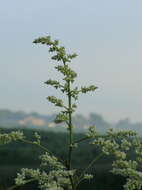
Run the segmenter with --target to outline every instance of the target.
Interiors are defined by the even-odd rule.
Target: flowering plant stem
[[[79,178],[77,185],[80,184],[81,180],[82,182],[83,177],[88,170],[104,155],[105,154],[101,152],[98,156],[93,159],[89,164],[83,171],[80,177]]]
[[[70,170],[71,169],[71,165],[72,151],[72,147],[73,133],[72,124],[72,120],[71,105],[71,99],[70,90],[71,92],[70,87],[70,80],[68,83],[68,103],[69,117],[69,123],[68,127],[69,131],[69,147],[68,162],[68,169]]]
[[[14,185],[7,189],[8,190],[12,190],[20,186],[22,186],[22,184],[20,185]],[[25,182],[25,184],[27,184],[31,182],[35,181],[35,179],[30,179]]]
[[[71,96],[70,91],[71,93],[70,85],[70,81],[68,81],[68,103],[69,117],[69,122],[68,126],[69,132],[69,147],[68,162],[68,170],[72,169],[71,168],[72,151],[72,147],[73,133],[72,120],[71,105]],[[72,176],[69,176],[71,182],[72,188],[74,190],[75,190],[74,182]]]

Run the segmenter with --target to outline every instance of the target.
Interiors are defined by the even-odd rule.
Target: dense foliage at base
[[[42,152],[40,148],[39,150],[35,145],[30,145],[23,143],[18,143],[16,142],[11,144],[0,146],[0,189],[6,190],[8,186],[13,185],[14,181],[12,179],[16,177],[16,173],[20,171],[20,169],[24,167],[35,168],[39,167],[39,159],[37,159]],[[116,190],[120,190],[123,189],[123,185],[126,180],[122,177],[114,175],[107,171],[111,169],[112,158],[111,156],[107,158],[103,157],[96,163],[94,167],[91,168],[89,172],[94,174],[94,178],[90,181],[85,181],[79,188],[83,190],[88,189],[93,190],[94,188],[98,190],[105,189],[109,189],[109,190],[113,189],[114,185]],[[42,144],[46,146],[56,155],[61,158],[66,157],[67,143],[67,137],[65,133],[57,133],[53,132],[37,131],[42,137]],[[74,152],[73,166],[78,168],[81,172],[85,166],[87,166],[90,161],[97,155],[101,152],[99,149],[94,148],[94,145],[90,146],[89,142],[86,143],[82,142],[79,146],[77,151]],[[27,138],[34,140],[33,136],[35,131],[33,130],[26,130],[22,129]],[[30,189],[36,189],[36,183],[33,183],[26,186],[18,188],[22,190],[26,190],[28,186]],[[0,131],[3,133],[9,133],[13,131],[12,129],[1,129]],[[76,134],[75,138],[77,139],[82,138],[86,135],[82,134]]]

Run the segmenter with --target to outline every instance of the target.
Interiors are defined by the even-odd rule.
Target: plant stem
[[[22,142],[30,144],[35,145],[39,147],[43,150],[47,152],[52,155],[54,154],[51,152],[45,147],[39,144],[37,144],[29,140],[23,139],[21,139]]]
[[[39,144],[37,144],[29,140],[23,139],[21,139],[22,142],[34,145],[38,146],[38,147],[47,152],[51,155],[54,156],[54,154],[45,147],[43,145]],[[58,158],[60,162],[64,164],[65,161],[60,158]],[[56,155],[55,154],[55,156],[56,156]]]
[[[9,188],[6,190],[12,190],[20,186],[21,185],[14,185]],[[35,179],[29,179],[31,180],[27,180],[25,183],[25,184],[29,183],[33,181],[35,181]]]
[[[84,170],[79,178],[77,185],[78,186],[80,182],[81,182],[84,175],[88,169],[92,167],[93,164],[101,158],[104,154],[105,153],[100,153],[97,157],[93,159],[90,163]]]
[[[72,119],[71,106],[71,102],[70,87],[70,80],[68,83],[68,90],[69,88],[68,95],[68,102],[69,116],[69,127],[68,125],[69,129],[69,154],[68,167],[69,171],[71,168],[71,164],[72,150],[72,138],[73,134],[71,133],[73,133],[72,128]]]
[[[85,137],[83,138],[82,138],[78,140],[74,141],[74,144],[82,142],[86,140],[91,139],[90,137]]]
[[[90,140],[95,138],[98,137],[96,138],[103,137],[108,137],[105,135],[106,136],[102,135],[98,135],[95,137],[91,137],[87,136],[73,142],[73,144],[82,142],[86,140],[89,140],[90,138]]]
[[[69,127],[69,146],[68,161],[68,170],[72,169],[71,168],[71,164],[72,152],[73,146],[72,148],[73,141],[73,137],[72,122],[72,118],[71,103],[71,94],[70,81],[68,81],[68,104],[69,118],[68,129]],[[74,183],[73,178],[71,175],[69,176],[72,188],[72,190],[75,190],[76,189]]]

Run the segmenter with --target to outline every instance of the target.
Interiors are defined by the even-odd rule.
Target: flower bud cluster
[[[113,129],[109,129],[107,132],[107,136],[104,136],[104,138],[100,138],[96,139],[93,143],[94,144],[100,145],[103,153],[107,155],[113,155],[115,159],[113,162],[112,167],[113,167],[112,172],[113,173],[117,175],[121,175],[127,178],[127,181],[123,188],[126,190],[140,190],[142,187],[142,173],[139,169],[139,163],[142,163],[142,158],[141,160],[142,152],[142,144],[141,140],[136,137],[137,132],[133,131],[127,130],[116,131]],[[136,155],[136,159],[134,160],[129,160],[128,156],[128,152],[129,150],[133,150]]]
[[[129,165],[129,163],[125,165],[120,167],[121,166],[118,166],[114,164],[114,168],[112,170],[113,173],[119,175],[121,175],[127,178],[127,181],[125,185],[124,184],[124,189],[127,190],[138,190],[138,189],[140,190],[142,187],[142,172],[139,171],[135,168],[137,164],[133,163],[133,164],[130,163]]]
[[[68,121],[68,115],[65,113],[59,113],[56,117],[54,121],[54,122],[58,124],[59,123]]]
[[[57,89],[60,88],[64,87],[59,83],[61,82],[57,82],[59,81],[49,79],[49,80],[46,81],[45,84],[50,85]]]
[[[119,159],[121,160],[117,160],[113,162],[112,166],[115,168],[123,169],[126,168],[136,169],[138,165],[138,163],[136,161],[128,160],[129,161],[125,160]]]
[[[53,170],[48,173],[45,171],[44,171],[37,169],[33,169],[23,168],[22,170],[21,168],[21,173],[18,173],[16,178],[15,181],[16,185],[20,186],[25,184],[30,180],[36,180],[38,182],[39,186],[40,189],[45,190],[63,190],[65,188],[71,189],[71,185],[69,176],[73,176],[75,174],[75,170],[69,170],[61,169]]]
[[[124,186],[124,190],[141,190],[142,184],[142,180],[133,179],[129,178],[131,179],[128,179],[126,184]]]
[[[71,91],[71,95],[76,101],[78,99],[78,95],[80,91],[79,89],[78,91],[78,87],[76,87],[72,90]]]
[[[86,93],[91,91],[95,91],[98,87],[94,86],[95,85],[91,85],[88,87],[81,87],[81,91],[82,93]]]
[[[125,139],[122,139],[121,141],[121,145],[120,146],[122,150],[129,151],[132,146],[132,143],[129,141]]]
[[[96,137],[97,135],[98,137],[97,129],[96,131],[96,126],[90,126],[87,133],[87,137],[92,138]]]
[[[139,164],[142,164],[142,142],[141,138],[136,138],[132,140],[132,145],[136,155],[136,159]]]
[[[23,132],[19,131],[12,131],[11,133],[7,134],[8,133],[2,134],[0,134],[0,144],[7,144],[12,142],[15,141],[21,140],[25,138]]]
[[[36,132],[35,131],[34,136],[36,139],[36,140],[32,142],[35,144],[40,145],[41,136]]]
[[[113,128],[109,128],[111,129],[108,129],[107,134],[110,138],[120,138],[118,139],[123,138],[134,137],[138,134],[137,133],[136,131],[128,130],[120,130],[118,131],[113,129]]]
[[[47,37],[41,37],[34,40],[33,43],[37,44],[38,43],[45,44],[49,46],[50,48],[49,47],[49,52],[55,52],[55,55],[50,58],[57,61],[63,61],[63,63],[70,62],[72,62],[70,61],[78,55],[74,53],[72,54],[67,54],[64,47],[63,46],[59,47],[59,41],[57,40],[52,41],[50,36],[45,36]]]
[[[126,157],[126,152],[130,150],[133,146],[133,143],[130,141],[132,141],[130,137],[132,137],[136,135],[137,134],[133,131],[116,131],[113,129],[109,129],[107,132],[107,136],[103,136],[105,137],[94,139],[96,140],[92,143],[101,146],[102,150],[104,154],[109,155],[111,154],[115,156],[116,159],[120,159],[124,160]]]
[[[21,185],[26,184],[27,178],[29,179],[30,178],[37,180],[40,178],[41,174],[39,169],[33,170],[35,169],[22,168],[21,171],[21,173],[17,173],[17,178],[16,176],[15,181],[16,185],[20,186]]]
[[[77,73],[71,69],[68,65],[65,65],[61,66],[63,65],[59,65],[54,68],[57,69],[57,71],[58,71],[64,75],[66,77],[62,80],[74,82],[74,80],[77,76]]]
[[[103,153],[107,155],[114,154],[118,154],[119,147],[119,143],[118,145],[114,140],[108,140],[110,139],[106,140],[103,138],[98,138],[97,140],[96,138],[92,144],[101,146],[102,150]],[[119,154],[120,156],[120,153]]]
[[[54,96],[48,96],[47,98],[49,102],[53,103],[55,106],[60,107],[64,107],[63,102],[61,99],[58,99]]]
[[[65,166],[60,162],[58,160],[55,156],[51,155],[47,152],[44,153],[44,154],[40,156],[41,161],[41,165],[46,166],[48,165],[49,166],[55,169],[65,169]]]
[[[93,178],[93,175],[89,174],[85,174],[84,177],[84,179],[89,180]]]

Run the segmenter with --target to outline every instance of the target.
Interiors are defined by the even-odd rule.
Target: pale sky
[[[95,112],[103,115],[106,120],[111,121],[116,121],[122,118],[128,117],[133,121],[142,121],[141,115],[142,111],[142,43],[142,0],[55,0],[43,0],[39,1],[33,0],[0,0],[0,109],[9,109],[14,111],[23,110],[27,112],[36,111],[40,113],[49,114],[53,113],[58,110],[45,99],[48,95],[55,95],[55,92],[45,86],[43,82],[50,78],[56,79],[56,73],[54,72],[53,65],[49,58],[48,50],[46,46],[36,45],[32,44],[32,41],[39,36],[51,35],[53,39],[59,39],[64,46],[71,52],[75,52],[80,56],[73,62],[73,67],[78,73],[78,77],[77,84],[81,85],[94,84],[100,88],[93,94],[81,96],[79,102],[79,106],[77,112],[86,115],[91,112]]]

